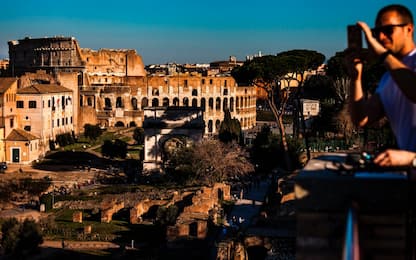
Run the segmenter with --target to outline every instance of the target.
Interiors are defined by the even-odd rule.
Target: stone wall
[[[168,202],[163,200],[151,200],[148,199],[141,201],[136,205],[132,208],[130,210],[130,223],[135,224],[141,223],[143,219],[142,220],[142,215],[148,212],[151,207],[156,206],[166,205]]]
[[[103,202],[103,204],[101,206],[101,222],[106,223],[110,223],[112,219],[113,214],[124,208],[124,201],[118,202],[120,201],[111,201],[109,202]]]
[[[174,241],[179,238],[193,237],[199,239],[204,239],[207,234],[207,221],[211,213],[214,220],[217,216],[216,213],[220,207],[221,200],[231,200],[230,190],[230,186],[222,183],[217,183],[212,187],[203,187],[199,192],[198,190],[192,198],[192,204],[184,208],[183,212],[179,216],[175,225],[168,227],[167,234],[167,241]]]

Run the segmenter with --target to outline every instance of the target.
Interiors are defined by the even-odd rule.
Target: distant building
[[[57,37],[33,38],[27,37],[23,39],[10,41],[8,42],[9,48],[9,76],[20,76],[27,72],[35,72],[38,70],[44,70],[49,73],[61,71],[70,72],[68,71],[77,72],[82,71],[85,67],[85,65],[80,54],[80,49],[75,38],[71,37],[55,36]]]
[[[8,137],[13,130],[19,129],[32,135],[29,139],[37,138],[40,157],[49,149],[48,144],[49,140],[54,141],[57,134],[73,131],[76,135],[83,130],[85,123],[98,124],[103,127],[130,126],[142,126],[144,121],[144,111],[149,108],[168,108],[199,109],[202,114],[204,135],[216,135],[225,110],[229,109],[232,117],[239,120],[244,131],[256,125],[256,92],[254,86],[238,86],[233,78],[226,73],[221,73],[241,64],[233,58],[227,63],[217,63],[218,71],[210,69],[208,64],[168,64],[164,66],[148,66],[149,71],[146,71],[141,57],[135,50],[117,49],[101,49],[97,51],[80,48],[75,38],[59,36],[33,39],[29,38],[9,42],[10,61],[7,72],[11,76],[10,81],[0,81],[0,90],[4,88],[3,102],[9,102],[0,119],[0,129],[4,127],[4,138]],[[20,159],[29,157],[19,156]]]
[[[235,67],[241,66],[245,63],[242,61],[237,61],[236,57],[234,56],[230,56],[229,60],[225,61],[215,61],[210,63],[210,69],[219,71],[217,72],[220,73],[228,73],[232,71]]]
[[[39,150],[43,156],[49,150],[49,141],[55,141],[57,135],[67,133],[71,134],[74,129],[73,124],[73,94],[71,90],[60,85],[54,84],[38,84],[18,89],[16,100],[16,109],[18,121],[18,125],[24,130],[39,138]]]

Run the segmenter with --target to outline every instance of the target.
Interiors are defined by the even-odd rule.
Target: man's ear
[[[407,29],[409,34],[413,35],[414,31],[414,24],[409,24],[407,28],[409,29]]]

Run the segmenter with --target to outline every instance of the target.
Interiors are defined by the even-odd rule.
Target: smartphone
[[[348,37],[348,48],[350,49],[354,49],[358,50],[362,49],[362,33],[361,28],[357,25],[348,25],[347,29]]]

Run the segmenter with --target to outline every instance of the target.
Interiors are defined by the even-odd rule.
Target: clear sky
[[[252,55],[260,51],[265,55],[293,49],[302,49],[315,50],[324,54],[328,60],[337,52],[346,48],[346,26],[360,20],[364,21],[373,26],[376,13],[382,6],[393,3],[405,4],[416,17],[416,0],[410,0],[393,2],[385,0],[322,0],[318,1],[308,0],[224,0],[194,1],[178,0],[159,0],[153,1],[135,0],[131,1],[83,0],[60,1],[44,0],[3,0],[0,5],[0,58],[8,58],[8,41],[22,39],[28,36],[33,38],[48,37],[59,35],[75,37],[82,48],[89,48],[97,50],[101,48],[124,49],[135,49],[142,57],[145,64],[174,62],[181,63],[206,63],[219,60],[225,60],[232,56],[236,56],[238,60],[245,60],[246,55]]]

